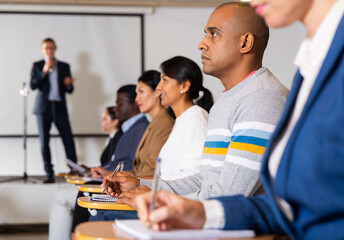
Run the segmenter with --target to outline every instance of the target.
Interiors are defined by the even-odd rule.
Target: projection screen
[[[71,13],[9,13],[1,12],[0,17],[0,99],[1,104],[0,119],[0,136],[22,135],[23,131],[23,106],[24,98],[20,96],[19,92],[22,88],[24,83],[29,86],[31,68],[34,61],[42,60],[42,55],[40,49],[41,41],[48,36],[55,39],[58,48],[56,52],[57,59],[70,63],[72,74],[76,79],[74,93],[67,96],[70,120],[74,134],[101,134],[99,122],[101,114],[105,107],[114,104],[117,89],[122,85],[136,82],[143,68],[143,15],[138,14],[126,15],[113,14]],[[36,117],[32,113],[36,92],[30,89],[27,99],[28,123],[27,133],[33,135],[37,134],[37,128]],[[51,133],[57,133],[54,128]]]

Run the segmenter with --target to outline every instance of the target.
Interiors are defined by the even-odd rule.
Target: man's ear
[[[253,47],[254,45],[254,35],[252,33],[248,32],[249,33],[246,33],[240,37],[240,52],[244,54],[249,53]]]

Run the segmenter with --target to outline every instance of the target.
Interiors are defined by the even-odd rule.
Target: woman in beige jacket
[[[139,77],[136,92],[137,92],[136,101],[141,113],[145,113],[149,114],[152,120],[148,126],[138,146],[133,162],[134,174],[139,177],[152,177],[154,172],[156,160],[162,147],[165,143],[169,136],[174,124],[174,119],[161,104],[160,93],[156,88],[160,81],[160,72],[153,70],[145,72]]]

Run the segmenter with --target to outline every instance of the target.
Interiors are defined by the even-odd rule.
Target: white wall
[[[204,35],[203,29],[213,8],[157,8],[154,14],[145,16],[145,33],[146,69],[158,69],[161,62],[176,55],[183,55],[192,59],[201,66],[200,52],[197,48],[198,44]],[[304,30],[297,24],[288,28],[276,30],[271,30],[271,35],[270,42],[266,51],[264,62],[264,66],[269,67],[276,76],[288,87],[290,87],[295,68],[292,63],[299,44],[304,35]],[[0,156],[1,162],[0,175],[10,175],[14,174],[21,175],[23,171],[23,164],[22,139],[16,139],[0,138]],[[95,138],[76,138],[76,144],[78,157],[81,164],[97,165],[104,141],[104,139]],[[40,152],[38,139],[29,138],[28,141],[28,172],[30,175],[37,174],[44,174]],[[56,166],[56,172],[63,171],[68,171],[63,162],[65,157],[61,141],[60,139],[52,138],[51,144],[52,156]],[[220,95],[223,88],[219,80],[209,76],[205,76],[205,84],[212,92],[216,98]],[[55,163],[59,158],[59,164]]]

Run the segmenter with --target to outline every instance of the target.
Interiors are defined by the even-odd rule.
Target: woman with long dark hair
[[[162,63],[161,68],[162,72],[161,76],[161,80],[158,87],[161,93],[161,101],[163,105],[171,107],[176,117],[175,125],[168,139],[160,152],[161,162],[161,178],[165,180],[170,180],[185,177],[193,174],[199,172],[200,163],[202,151],[207,129],[208,112],[213,104],[213,100],[211,92],[203,86],[203,76],[201,70],[195,62],[185,57],[177,56]],[[202,92],[202,97],[199,96]]]

